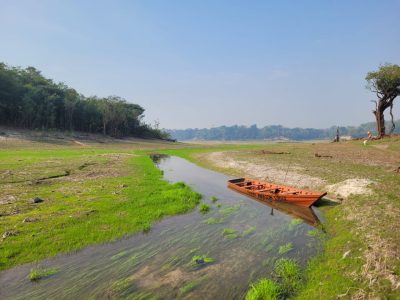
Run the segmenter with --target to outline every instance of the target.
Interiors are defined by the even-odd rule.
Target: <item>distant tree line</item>
[[[11,67],[0,62],[0,125],[10,126],[29,129],[54,129],[72,131],[78,131],[94,133],[101,133],[115,137],[133,136],[137,137],[169,139],[168,133],[144,123],[142,119],[144,110],[140,105],[129,103],[124,99],[117,96],[112,96],[101,98],[95,96],[86,97],[62,83],[56,83],[52,80],[44,77],[41,72],[32,67],[22,68]]]
[[[183,141],[184,140],[223,140],[227,141],[232,140],[250,140],[279,139],[302,140],[329,139],[333,139],[336,134],[337,127],[335,126],[325,129],[303,128],[287,128],[279,125],[267,126],[259,129],[256,125],[248,126],[241,126],[236,125],[232,126],[223,126],[207,129],[196,129],[168,130],[172,138]],[[356,138],[361,137],[366,137],[368,130],[376,134],[376,124],[373,122],[357,126],[339,127],[340,136],[351,136]],[[395,132],[399,133],[400,120],[398,120]]]

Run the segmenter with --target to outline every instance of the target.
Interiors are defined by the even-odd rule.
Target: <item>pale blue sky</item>
[[[263,125],[279,124],[291,127],[312,127],[321,128],[333,125],[354,125],[373,120],[371,99],[375,97],[365,89],[365,76],[368,71],[377,69],[380,64],[387,62],[400,64],[400,1],[264,1],[206,0],[85,1],[0,0],[0,61],[16,66],[33,66],[43,71],[44,75],[58,81],[62,81],[86,95],[118,95],[145,107],[147,121],[159,120],[163,128],[207,127],[223,125]],[[394,113],[400,116],[400,100]]]

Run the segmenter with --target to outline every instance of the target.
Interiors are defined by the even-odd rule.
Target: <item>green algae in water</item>
[[[238,234],[237,232],[239,231],[230,228],[226,228],[223,230],[223,234],[222,234],[225,238],[230,239],[235,239],[240,236]]]
[[[235,204],[237,205],[229,206],[231,207],[221,208],[219,211],[222,215],[226,215],[224,216],[230,215],[238,211],[239,211],[240,207],[240,204]]]
[[[224,222],[224,218],[216,218],[210,217],[212,218],[208,218],[207,220],[202,221],[202,223],[210,225],[216,224],[220,224]]]
[[[243,230],[242,236],[244,237],[250,235],[256,231],[256,227],[253,226],[249,228],[244,231]]]
[[[225,236],[225,235],[237,233],[237,230],[229,228],[225,228],[223,231],[223,235]]]
[[[205,203],[202,203],[200,206],[199,211],[204,214],[208,212],[210,210],[210,206]]]
[[[121,297],[126,296],[130,294],[136,290],[133,279],[129,278],[125,278],[123,279],[117,280],[111,285],[109,293],[113,296],[118,296],[118,298]]]
[[[294,230],[297,226],[304,223],[305,222],[301,219],[292,219],[288,226],[288,230],[290,231]]]
[[[139,294],[135,294],[134,297],[128,297],[128,299],[143,300],[158,300],[159,298],[150,292],[140,292]]]
[[[292,242],[290,242],[286,244],[279,247],[279,249],[278,253],[281,254],[285,254],[293,250],[293,246]]]
[[[111,260],[116,260],[121,258],[127,255],[129,253],[126,251],[122,251],[116,254],[111,257]]]
[[[194,282],[189,282],[187,283],[179,289],[179,294],[182,296],[190,292],[195,289],[198,285],[198,282],[192,281]]]
[[[44,269],[39,268],[37,269],[31,269],[29,276],[29,279],[32,281],[37,281],[41,279],[49,277],[59,272],[60,271],[56,268],[52,268]]]
[[[234,233],[235,234],[228,234],[224,236],[225,238],[231,240],[235,239],[239,237],[239,235]]]
[[[164,264],[161,269],[164,271],[165,270],[167,270],[175,268],[179,265],[181,261],[181,257],[177,256],[173,256],[169,258],[168,259]]]
[[[127,261],[125,262],[129,263],[130,267],[133,267],[139,264],[140,260],[139,262],[139,255],[135,254],[131,256],[127,259]]]
[[[274,263],[276,259],[275,257],[270,257],[272,256],[268,257],[262,261],[262,265],[265,267],[267,267],[273,265],[274,265]]]
[[[195,267],[199,267],[210,264],[216,261],[215,260],[215,259],[206,255],[196,255],[192,257],[190,264],[190,266]]]
[[[214,203],[219,200],[216,196],[213,196],[210,198],[213,203]]]
[[[310,230],[307,232],[307,236],[308,235],[312,237],[316,237],[318,234],[318,230],[316,229],[312,229],[314,230]]]

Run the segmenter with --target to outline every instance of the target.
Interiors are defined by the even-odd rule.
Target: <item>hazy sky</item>
[[[375,96],[365,89],[365,74],[385,62],[400,63],[400,1],[330,1],[326,0],[302,1],[169,0],[115,1],[40,1],[0,0],[0,61],[16,66],[35,66],[46,76],[64,82],[87,96],[92,95],[104,96],[117,95],[144,106],[147,122],[159,120],[161,127],[170,128],[206,127],[237,124],[262,126],[276,124],[292,127],[312,127],[321,128],[333,125],[355,125],[373,120],[371,99]],[[400,99],[395,110],[396,116],[400,118]]]

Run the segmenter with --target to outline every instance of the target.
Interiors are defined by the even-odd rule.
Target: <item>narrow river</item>
[[[319,221],[320,212],[316,209],[296,209],[288,205],[271,207],[226,188],[228,177],[222,174],[205,169],[178,157],[164,157],[157,161],[158,167],[163,170],[165,179],[172,182],[183,181],[204,196],[202,201],[210,205],[211,209],[207,214],[200,214],[197,209],[188,214],[167,218],[155,224],[148,233],[134,235],[115,242],[90,247],[74,253],[62,255],[33,264],[22,265],[0,273],[0,299],[103,299],[118,298],[141,299],[190,299],[243,299],[250,283],[262,277],[270,277],[276,260],[283,257],[295,258],[303,267],[309,258],[317,253],[320,245],[310,232]],[[28,278],[30,270],[37,267],[58,269],[57,273],[36,282],[31,282]],[[279,253],[279,247],[292,242],[292,249],[286,253]],[[205,258],[194,259],[197,255],[212,258],[212,262],[207,263]],[[212,202],[211,197],[217,197],[218,201]],[[301,217],[305,220],[301,221],[295,217]]]

